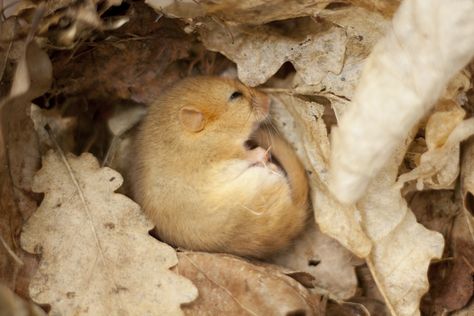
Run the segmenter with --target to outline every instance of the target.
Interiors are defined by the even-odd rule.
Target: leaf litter
[[[147,315],[159,314],[176,315],[181,314],[180,305],[192,301],[197,295],[197,291],[191,282],[172,273],[169,269],[177,263],[177,258],[172,248],[153,239],[148,233],[152,225],[139,210],[139,206],[125,196],[114,193],[123,181],[121,175],[109,168],[100,168],[97,160],[91,154],[84,154],[79,157],[71,155],[63,156],[62,152],[49,151],[44,157],[42,167],[35,177],[32,188],[36,192],[44,192],[45,196],[37,211],[25,223],[21,237],[22,247],[32,253],[41,254],[41,261],[37,272],[31,281],[29,290],[32,298],[39,304],[51,304],[51,314],[73,314],[96,315],[112,314]]]
[[[402,78],[403,89],[390,86],[392,90],[373,88],[360,92],[386,73],[370,62],[384,52],[397,59],[397,52],[377,43],[391,32],[394,23],[411,22],[407,11],[428,16],[432,9],[404,4],[391,23],[398,2],[362,1],[289,1],[284,3],[260,1],[185,2],[148,1],[157,13],[140,3],[107,2],[103,4],[93,1],[64,10],[68,2],[47,3],[38,27],[38,41],[49,59],[30,37],[26,42],[34,52],[30,58],[40,58],[39,65],[47,65],[50,59],[55,74],[51,89],[40,81],[20,80],[21,102],[9,98],[3,99],[4,109],[20,103],[22,111],[3,111],[2,119],[26,126],[30,134],[20,133],[20,128],[3,129],[3,141],[11,139],[10,162],[22,168],[9,170],[13,180],[26,168],[29,181],[21,180],[21,194],[31,202],[22,205],[23,213],[11,213],[17,233],[7,238],[2,227],[2,237],[21,260],[27,258],[18,245],[18,229],[27,218],[21,242],[28,251],[42,254],[37,272],[31,280],[29,295],[38,303],[50,305],[51,310],[116,311],[120,309],[112,297],[121,297],[125,307],[128,297],[159,292],[160,298],[169,297],[169,305],[150,297],[143,304],[175,313],[204,314],[209,311],[253,314],[304,311],[308,314],[382,314],[387,308],[392,315],[418,315],[420,306],[423,313],[439,315],[447,311],[468,315],[471,309],[473,224],[472,215],[472,145],[465,147],[460,143],[474,133],[468,95],[471,90],[471,73],[467,70],[453,78],[442,73],[439,77],[449,88],[430,97],[432,112],[407,111],[416,127],[397,126],[405,136],[387,143],[381,133],[373,140],[364,136],[343,145],[337,137],[344,127],[331,130],[332,124],[351,121],[349,113],[358,113],[375,90],[383,105],[397,92],[399,97],[411,87]],[[287,251],[271,260],[280,266],[267,266],[226,255],[183,252],[175,253],[170,247],[147,236],[150,226],[132,201],[115,193],[119,180],[99,186],[101,175],[121,176],[108,168],[100,168],[98,161],[87,153],[77,157],[67,153],[65,160],[51,151],[43,157],[43,167],[31,184],[33,172],[39,168],[39,157],[52,145],[43,127],[48,124],[63,149],[79,154],[90,150],[107,165],[117,157],[120,170],[125,176],[127,163],[123,151],[143,110],[167,84],[187,75],[233,73],[233,67],[228,58],[235,63],[238,77],[249,85],[263,84],[274,100],[274,122],[294,146],[308,171],[314,216],[321,232],[312,227]],[[91,214],[102,224],[127,216],[134,220],[115,227],[123,233],[114,236],[103,224],[97,228],[113,258],[123,258],[112,268],[86,280],[77,277],[77,271],[93,261],[100,272],[100,260],[87,233],[83,209],[65,170],[64,160],[71,165],[86,199],[97,200]],[[365,173],[357,203],[347,204],[341,194],[352,192],[335,189],[331,184],[335,163],[334,152],[342,148],[351,153],[372,154],[368,148],[371,140],[397,153],[388,158],[377,157],[375,165],[352,163],[351,167],[369,167],[375,171]],[[6,51],[2,85],[13,78],[12,65],[18,58],[18,40],[7,43]],[[461,0],[457,5],[445,4],[453,14],[444,23],[454,23],[470,10],[469,3]],[[24,2],[18,14],[22,27],[32,23],[36,4]],[[459,58],[450,73],[454,74],[465,65],[470,42],[466,41],[456,53]],[[370,108],[371,123],[384,123],[381,110]],[[125,273],[124,283],[107,282],[107,274]],[[425,203],[433,196],[440,197],[439,211],[432,213],[434,206]],[[47,194],[35,213],[37,197],[31,188]],[[403,70],[411,75],[422,59],[418,59]],[[462,18],[457,36],[470,33]],[[26,260],[30,277],[39,263]],[[18,287],[19,280],[7,279],[8,284],[27,297]],[[77,237],[82,236],[82,247],[89,245],[88,251],[76,246]],[[441,257],[430,268],[429,281],[432,286],[428,293],[428,265]],[[163,286],[159,289],[145,289],[156,282]],[[412,35],[417,29],[402,29],[403,34]],[[254,290],[250,296],[240,291],[242,287]],[[157,260],[152,266],[142,262],[146,258]],[[114,206],[117,198],[130,207]],[[265,281],[250,286],[248,278]],[[378,71],[377,75],[366,75],[367,68]],[[368,270],[363,280],[355,272]],[[0,265],[5,273],[16,267]],[[461,295],[455,295],[452,288],[462,288]],[[281,299],[271,300],[272,293],[279,293]],[[98,295],[93,294],[99,288],[108,289]],[[56,210],[53,200],[62,201]],[[26,156],[35,158],[19,164]],[[290,62],[289,75],[283,71]],[[321,296],[332,299],[323,304]],[[126,245],[131,250],[119,253]],[[437,95],[443,97],[435,106]],[[135,236],[124,240],[127,233]]]

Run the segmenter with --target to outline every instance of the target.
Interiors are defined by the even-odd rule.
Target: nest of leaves
[[[411,26],[403,12],[416,9],[425,16],[436,16],[419,0],[415,9],[396,0],[212,1],[133,1],[107,0],[11,1],[0,1],[3,7],[0,26],[1,155],[0,244],[0,309],[8,315],[78,314],[91,315],[172,315],[176,314],[229,315],[395,315],[470,315],[474,312],[473,291],[474,255],[474,140],[468,138],[474,133],[472,75],[474,64],[449,64],[452,74],[441,80],[429,107],[418,111],[408,108],[410,125],[384,120],[385,108],[370,108],[368,126],[384,125],[399,137],[394,140],[379,132],[349,142],[343,132],[349,129],[342,118],[354,115],[361,103],[370,104],[367,85],[379,95],[372,100],[403,103],[412,90],[424,90],[416,75],[389,86],[368,85],[405,66],[401,63],[377,63],[386,52],[389,60],[396,60],[396,49],[390,50],[390,32],[401,24]],[[163,89],[182,78],[194,75],[226,75],[268,92],[272,98],[272,118],[284,136],[291,142],[309,173],[315,222],[288,250],[263,262],[233,256],[174,249],[150,235],[152,226],[128,194],[126,175],[130,162],[126,159],[134,128]],[[337,164],[331,153],[348,151],[361,158],[376,141],[389,149],[388,157],[374,160],[375,172],[367,165],[341,171],[370,174],[356,203],[343,204],[328,171]],[[416,42],[403,47],[408,53],[408,71],[431,59]],[[460,9],[445,1],[444,5],[454,17]],[[441,31],[445,22],[433,19]],[[473,14],[472,5],[461,9]],[[428,21],[418,20],[419,29]],[[373,72],[384,67],[392,71]]]

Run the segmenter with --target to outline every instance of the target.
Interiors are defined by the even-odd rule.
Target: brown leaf
[[[474,243],[469,242],[469,234],[464,216],[460,209],[460,204],[453,191],[445,190],[436,191],[432,190],[414,193],[409,202],[419,222],[429,229],[436,230],[444,235],[446,242],[443,260],[431,264],[429,271],[430,290],[423,298],[421,306],[422,311],[428,315],[438,315],[460,309],[467,304],[472,295],[473,288],[472,277],[474,272],[469,265],[474,259]]]
[[[223,25],[211,19],[204,21],[199,29],[202,41],[208,49],[220,52],[237,64],[239,80],[251,86],[255,86],[266,82],[286,62],[291,62],[306,84],[317,84],[325,77],[328,72],[339,73],[342,68],[346,46],[347,37],[343,29],[331,24],[313,20],[309,16],[286,21],[277,24],[256,26],[236,25]]]
[[[198,288],[200,294],[197,300],[182,308],[187,315],[297,315],[301,314],[308,315],[322,315],[325,307],[319,296],[309,293],[307,289],[293,279],[287,276],[276,266],[260,264],[256,265],[238,257],[222,254],[213,254],[187,251],[178,253],[179,262],[174,271],[192,280]]]
[[[52,78],[51,63],[46,53],[40,49],[36,43],[27,39],[22,48],[22,53],[15,72],[11,92],[7,97],[0,101],[1,137],[0,163],[2,167],[0,181],[0,188],[2,195],[0,207],[0,224],[2,237],[8,247],[24,262],[23,267],[13,260],[11,255],[5,252],[5,246],[0,246],[2,255],[0,261],[0,276],[7,284],[18,292],[26,296],[29,280],[36,267],[36,258],[22,251],[19,246],[19,234],[24,221],[36,210],[38,197],[31,190],[33,176],[40,164],[39,146],[32,122],[28,115],[31,100],[45,92],[49,88]]]

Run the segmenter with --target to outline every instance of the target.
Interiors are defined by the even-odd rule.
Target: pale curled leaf
[[[279,97],[292,116],[297,130],[290,131],[283,126],[281,131],[293,133],[288,137],[293,139],[295,144],[302,144],[303,148],[298,151],[310,165],[310,169],[314,173],[310,176],[312,188],[312,199],[316,219],[322,231],[334,238],[354,253],[366,259],[389,308],[394,315],[417,315],[420,298],[428,290],[427,271],[430,260],[442,256],[443,240],[441,235],[426,229],[418,223],[400,193],[400,188],[395,182],[399,165],[406,148],[401,148],[398,154],[370,184],[367,195],[357,205],[347,206],[341,204],[327,191],[328,179],[327,171],[329,166],[326,150],[329,142],[323,120],[311,108],[318,105],[303,102],[295,97],[281,96]],[[343,112],[344,105],[338,109]]]
[[[343,203],[353,203],[361,197],[370,181],[384,165],[402,140],[406,138],[411,129],[434,104],[444,91],[450,79],[466,65],[474,54],[474,3],[470,0],[460,0],[455,2],[418,0],[403,1],[394,17],[391,29],[381,41],[377,44],[366,62],[365,67],[350,108],[342,118],[339,127],[332,132],[333,142],[331,161],[332,182],[330,189]]]
[[[308,17],[295,20],[289,29],[287,34],[268,25],[257,26],[233,25],[222,25],[210,19],[205,21],[199,29],[202,41],[208,49],[220,52],[237,64],[239,79],[252,87],[266,82],[287,61],[291,62],[307,84],[318,84],[328,72],[339,73],[344,59],[345,45],[347,38],[342,28],[317,22]]]
[[[182,314],[179,305],[193,300],[197,295],[197,291],[189,281],[168,270],[178,262],[173,248],[155,240],[147,233],[153,226],[142,214],[137,204],[122,195],[113,193],[123,182],[121,175],[109,168],[100,168],[96,159],[91,154],[84,154],[79,157],[68,155],[62,159],[59,154],[51,151],[43,158],[43,166],[34,179],[33,189],[37,192],[45,192],[45,197],[41,205],[24,226],[21,241],[22,247],[32,253],[41,254],[41,264],[30,285],[30,294],[36,303],[51,304],[51,314],[78,315],[116,315],[126,313],[130,315],[153,315],[157,314],[176,315]]]
[[[402,148],[383,170],[374,178],[369,186],[366,194],[357,205],[361,212],[364,219],[364,225],[366,233],[373,243],[373,249],[366,260],[379,289],[384,297],[387,305],[393,315],[419,315],[419,303],[422,297],[428,290],[429,286],[427,276],[428,267],[431,260],[442,256],[444,243],[443,236],[436,232],[427,229],[418,223],[414,215],[401,195],[399,186],[395,184],[398,168],[406,148]]]
[[[278,95],[281,104],[275,104],[275,109],[280,113],[272,113],[275,118],[279,128],[295,146],[307,169],[311,171],[309,178],[310,179],[312,203],[316,220],[322,232],[336,239],[344,246],[359,257],[366,257],[369,253],[372,245],[362,229],[360,212],[355,206],[342,204],[327,190],[328,178],[330,145],[325,124],[322,118],[324,110],[322,105],[314,102],[308,102],[294,96]]]
[[[335,25],[342,27],[346,34],[347,38],[344,61],[343,66],[340,72],[327,72],[319,84],[320,90],[340,96],[351,99],[357,84],[367,57],[370,53],[377,42],[383,35],[389,27],[389,21],[378,13],[370,11],[360,7],[349,6],[338,10],[323,10],[318,16],[330,22]]]
[[[176,272],[192,280],[199,289],[200,295],[196,301],[182,308],[187,315],[286,315],[299,314],[319,316],[324,312],[324,303],[319,295],[312,294],[304,287],[296,281],[283,273],[280,267],[261,263],[257,265],[243,259],[230,255],[187,251],[178,253],[179,262],[175,269]]]
[[[443,146],[430,149],[425,153],[421,157],[419,166],[411,171],[400,176],[398,182],[401,185],[410,180],[418,180],[422,189],[423,181],[427,182],[432,188],[448,188],[456,179],[459,173],[459,166],[460,144],[463,140],[474,134],[474,119],[472,118],[460,122],[452,131]],[[449,121],[444,124],[449,125]],[[431,177],[437,177],[431,180]]]

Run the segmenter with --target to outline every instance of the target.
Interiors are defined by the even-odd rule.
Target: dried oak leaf
[[[264,264],[257,265],[240,258],[229,255],[186,251],[177,253],[179,260],[178,264],[174,270],[181,275],[192,280],[199,290],[200,294],[198,299],[182,308],[187,315],[313,315],[323,315],[325,306],[319,295],[312,294],[298,282],[286,275],[276,266]]]
[[[325,77],[328,72],[339,73],[343,64],[347,38],[345,31],[341,28],[325,22],[317,22],[309,17],[304,17],[271,24],[255,26],[237,25],[223,25],[211,19],[203,21],[199,29],[200,36],[203,43],[208,49],[220,52],[237,64],[239,79],[252,87],[263,83],[276,73],[285,62],[291,62],[307,84],[317,84]]]
[[[318,16],[330,22],[343,28],[347,35],[347,39],[344,62],[341,72],[335,73],[329,71],[321,81],[320,85],[322,90],[332,93],[336,95],[351,99],[361,74],[366,59],[379,39],[384,35],[389,25],[389,21],[380,14],[358,7],[350,6],[335,10],[323,10]]]
[[[396,182],[398,167],[406,150],[403,146],[398,153],[376,177],[370,185],[364,198],[356,205],[341,205],[335,197],[328,192],[329,144],[326,127],[322,118],[323,109],[314,102],[307,102],[293,96],[283,96],[279,97],[293,118],[296,128],[288,138],[295,139],[294,144],[301,144],[298,152],[302,155],[307,169],[311,170],[312,200],[316,219],[322,232],[334,238],[354,253],[365,259],[390,311],[395,315],[417,315],[420,298],[428,289],[427,270],[431,259],[441,257],[444,243],[442,236],[438,233],[428,230],[418,223],[400,192],[400,187]]]
[[[29,252],[41,255],[40,267],[30,283],[30,295],[36,303],[51,305],[51,314],[76,315],[117,315],[121,314],[136,315],[181,315],[180,305],[192,301],[197,295],[196,289],[188,280],[168,270],[178,262],[174,249],[155,240],[147,233],[153,226],[140,211],[139,206],[123,195],[113,193],[123,182],[121,175],[109,168],[100,168],[96,159],[90,153],[76,157],[70,154],[66,156],[51,151],[43,158],[43,166],[34,178],[33,188],[35,192],[45,192],[45,197],[41,205],[24,226],[21,241],[22,247]]]

